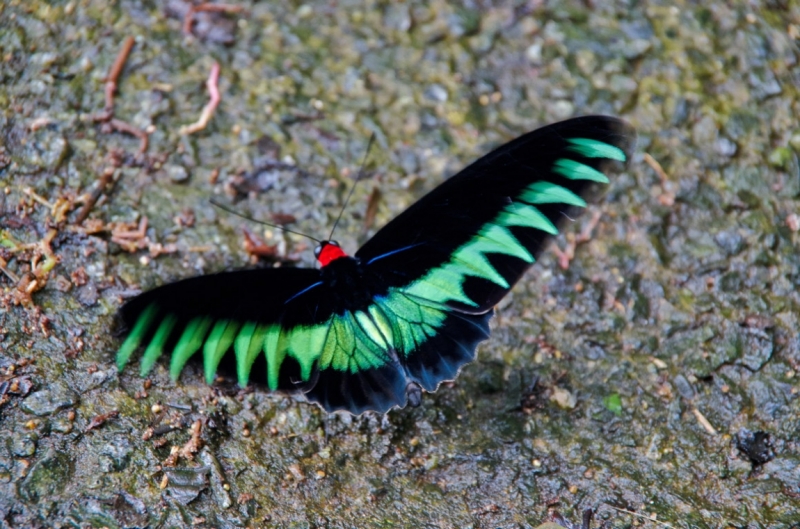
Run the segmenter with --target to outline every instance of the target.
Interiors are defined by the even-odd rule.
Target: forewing
[[[465,313],[484,314],[501,299],[542,251],[546,243],[570,217],[572,211],[587,206],[584,197],[592,185],[609,183],[604,173],[613,163],[627,162],[635,143],[635,133],[625,122],[611,117],[589,116],[557,123],[523,135],[480,159],[433,190],[385,226],[357,252],[356,256],[366,263],[370,271],[381,276],[387,288],[399,288],[409,295],[447,305]]]
[[[304,363],[293,357],[293,361],[276,354],[278,344],[285,343],[292,330],[302,327],[313,327],[316,323],[328,320],[327,308],[319,309],[320,274],[318,270],[281,268],[236,271],[205,275],[168,284],[146,292],[129,301],[119,310],[118,319],[126,337],[117,354],[117,364],[121,371],[135,351],[143,351],[140,366],[142,376],[146,375],[161,356],[169,355],[170,376],[176,380],[188,360],[197,354],[201,355],[206,379],[210,384],[218,371],[236,374],[240,385],[245,386],[249,381],[266,382],[273,389],[301,389],[306,380],[301,378]],[[314,353],[309,351],[302,359],[311,358]]]

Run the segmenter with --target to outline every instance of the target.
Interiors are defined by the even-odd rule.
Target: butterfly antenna
[[[356,178],[351,187],[346,199],[332,228],[328,240],[332,240],[332,237],[337,225],[351,198],[357,183],[359,182],[363,175],[366,161],[369,153],[374,142],[375,137],[375,133],[373,132],[370,137],[359,171]]]
[[[211,204],[229,213],[252,222],[270,227],[289,233],[305,237],[314,241],[319,244],[321,241],[313,237],[306,234],[291,230],[283,226],[255,219],[234,210],[216,201],[213,198],[209,200]]]

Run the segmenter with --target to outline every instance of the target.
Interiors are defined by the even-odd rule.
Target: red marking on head
[[[324,242],[317,258],[323,268],[331,262],[342,257],[347,257],[347,255],[338,245],[328,242]]]

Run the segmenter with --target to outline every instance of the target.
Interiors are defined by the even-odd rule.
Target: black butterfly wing
[[[235,271],[199,276],[164,285],[144,293],[124,304],[116,316],[126,337],[117,354],[117,364],[121,371],[135,351],[143,349],[140,368],[143,377],[163,354],[169,355],[171,378],[177,379],[188,360],[197,354],[201,355],[206,379],[210,384],[218,371],[236,373],[242,387],[250,380],[266,381],[272,389],[302,389],[302,363],[295,358],[293,362],[275,356],[276,344],[287,339],[286,329],[315,323],[314,313],[325,316],[318,311],[319,297],[314,289],[320,286],[319,270],[308,269],[278,268]]]
[[[118,314],[125,339],[117,353],[118,368],[122,370],[135,352],[141,351],[140,372],[145,377],[161,357],[168,357],[170,376],[177,380],[189,359],[201,361],[207,383],[212,383],[217,373],[235,374],[242,388],[251,382],[273,390],[302,392],[329,411],[345,410],[355,413],[371,410],[385,412],[392,407],[405,405],[407,380],[395,353],[372,322],[368,310],[374,284],[358,284],[359,275],[355,260],[348,258],[331,267],[335,274],[323,274],[320,270],[283,268],[226,272],[196,277],[165,285],[139,295],[123,305]],[[354,297],[363,300],[362,304],[353,303]],[[341,288],[347,282],[351,287]]]
[[[355,413],[372,410],[383,412],[406,403],[421,387],[432,392],[442,381],[454,379],[462,365],[472,360],[477,344],[488,337],[492,307],[524,272],[571,208],[585,206],[582,197],[590,183],[607,181],[602,172],[609,161],[626,161],[634,142],[634,133],[626,124],[613,118],[591,117],[567,121],[534,131],[494,151],[444,183],[383,228],[351,258],[338,259],[322,269],[270,269],[220,273],[179,281],[147,292],[126,303],[118,314],[128,334],[116,357],[121,370],[137,349],[143,349],[141,371],[144,376],[162,354],[170,355],[170,375],[176,379],[190,357],[201,355],[207,381],[212,382],[217,371],[236,373],[240,385],[260,381],[273,390],[301,391],[329,411],[346,410]]]
[[[587,206],[583,198],[592,185],[609,183],[604,173],[611,165],[627,162],[634,147],[636,135],[632,128],[621,120],[609,117],[589,116],[557,123],[526,134],[483,157],[440,185],[386,225],[356,253],[369,271],[383,279],[387,300],[400,295],[428,307],[436,307],[445,317],[431,319],[428,339],[402,344],[399,356],[409,379],[430,391],[440,382],[452,378],[462,364],[473,359],[475,345],[488,335],[488,320],[492,308],[534,262],[547,242],[570,217],[572,211]]]
[[[459,307],[467,312],[482,313],[498,302],[541,252],[547,241],[569,217],[570,211],[586,206],[583,197],[592,185],[609,183],[604,173],[614,162],[626,162],[634,146],[636,135],[631,127],[619,119],[601,116],[587,116],[564,121],[532,131],[489,153],[440,185],[387,224],[359,249],[356,256],[368,264],[370,269],[384,277],[387,285],[409,289],[418,294],[431,287],[424,297]],[[474,290],[466,294],[459,292],[459,286]],[[483,290],[472,278],[483,280]]]

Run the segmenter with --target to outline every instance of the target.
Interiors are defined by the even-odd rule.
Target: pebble
[[[56,387],[58,388],[46,389],[32,393],[21,402],[21,409],[26,412],[38,416],[46,416],[54,413],[59,410],[75,406],[78,401],[77,395],[69,389]]]

